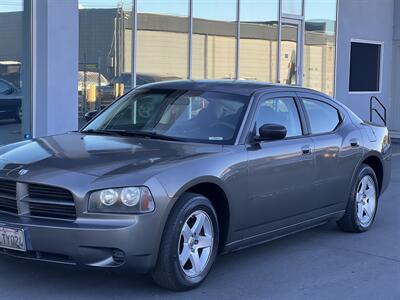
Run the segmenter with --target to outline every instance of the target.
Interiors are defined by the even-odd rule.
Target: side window
[[[277,98],[262,100],[259,109],[257,113],[256,122],[256,126],[257,134],[259,133],[259,129],[262,125],[267,124],[277,124],[285,126],[287,130],[287,137],[293,137],[302,135],[302,130],[301,123],[297,107],[293,98],[289,97],[285,97],[281,98]]]
[[[321,101],[309,99],[303,99],[304,106],[308,116],[311,128],[311,133],[314,134],[327,133],[333,131],[337,128],[341,121],[340,113],[337,109],[330,105]]]

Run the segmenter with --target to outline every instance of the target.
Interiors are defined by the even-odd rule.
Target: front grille
[[[0,180],[0,212],[12,213],[13,214],[18,214],[18,210],[16,198],[16,182],[4,180]]]
[[[15,198],[16,196],[16,182],[5,180],[0,180],[0,195],[5,195],[10,196]]]
[[[73,220],[76,218],[76,213],[74,200],[72,194],[68,191],[64,189],[56,187],[34,184],[30,184],[28,187],[28,199],[30,211],[30,215],[36,217]]]
[[[31,216],[44,217],[50,218],[65,219],[75,219],[76,217],[75,207],[74,206],[62,205],[57,205],[45,203],[37,203],[31,202],[30,205],[30,212]]]
[[[29,184],[27,187],[28,191],[28,195],[19,200],[23,206],[22,211],[26,214],[35,217],[69,220],[76,220],[76,212],[74,199],[72,194],[67,190],[61,188],[36,184]],[[18,214],[17,187],[17,182],[9,180],[0,179],[0,213]],[[18,186],[24,191],[26,187],[25,183]],[[25,211],[28,209],[29,205],[29,211]]]
[[[72,194],[68,191],[61,188],[49,186],[34,184],[30,184],[28,189],[29,191],[29,196],[32,198],[54,199],[58,199],[71,202],[72,203],[74,203]]]

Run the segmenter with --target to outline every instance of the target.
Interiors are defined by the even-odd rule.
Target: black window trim
[[[327,99],[318,95],[314,94],[304,93],[297,93],[297,96],[301,104],[302,109],[305,116],[307,127],[308,136],[311,137],[323,136],[327,135],[336,134],[340,129],[343,125],[345,120],[345,115],[343,112],[342,108],[335,104],[331,99]],[[337,110],[339,118],[339,123],[333,131],[331,131],[320,133],[313,134],[311,130],[311,126],[310,124],[309,117],[304,104],[303,99],[307,99],[324,103],[332,107]]]
[[[298,97],[295,91],[278,91],[274,92],[265,92],[258,95],[253,104],[254,109],[253,110],[251,117],[250,125],[248,129],[246,143],[250,143],[256,133],[255,130],[257,113],[259,112],[260,102],[268,99],[285,98],[293,98],[299,117],[302,133],[301,135],[291,137],[287,137],[281,141],[301,139],[309,136],[309,134],[305,116],[304,113],[301,102]],[[277,141],[262,141],[259,143],[266,143],[275,142]]]

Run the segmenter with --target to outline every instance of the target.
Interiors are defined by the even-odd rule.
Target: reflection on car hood
[[[144,138],[109,136],[91,135],[85,135],[78,133],[69,133],[67,134],[41,138],[0,147],[0,170],[14,170],[22,168],[28,168],[30,173],[57,170],[63,170],[97,176],[108,176],[128,173],[157,167],[161,168],[193,158],[222,151],[222,146],[216,145],[171,142]]]

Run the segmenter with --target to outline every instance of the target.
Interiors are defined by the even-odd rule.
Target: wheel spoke
[[[210,247],[212,246],[213,240],[211,237],[206,235],[207,236],[199,236],[198,238],[198,242],[197,247],[201,249],[201,248],[205,248]]]
[[[189,258],[191,262],[192,266],[193,269],[195,273],[197,273],[201,272],[201,264],[199,255],[197,250],[193,252],[190,252],[190,256]]]
[[[360,193],[359,191],[356,195],[356,201],[357,203],[361,203],[363,198],[363,194],[361,190]]]
[[[192,232],[190,228],[187,223],[185,223],[182,229],[182,233],[181,233],[184,238],[184,242],[186,242],[186,244],[192,235]]]
[[[369,199],[373,199],[371,200],[375,199],[375,191],[372,187],[368,187],[370,188],[366,190],[365,193],[368,198]]]
[[[184,245],[183,249],[181,254],[179,254],[179,260],[182,267],[185,265],[188,260],[190,256],[191,252],[188,246],[186,245]]]
[[[370,218],[372,217],[372,212],[371,208],[369,204],[365,204],[367,205],[364,205],[364,211],[367,217]]]
[[[362,202],[358,202],[357,205],[357,214],[360,221],[363,217],[364,208]]]
[[[191,230],[193,234],[197,236],[199,235],[202,228],[204,224],[205,219],[205,215],[203,214],[200,214],[196,215],[196,221],[194,225],[192,226]]]
[[[361,183],[361,187],[360,192],[363,193],[365,192],[367,188],[368,179],[369,178],[366,177],[362,178]]]

